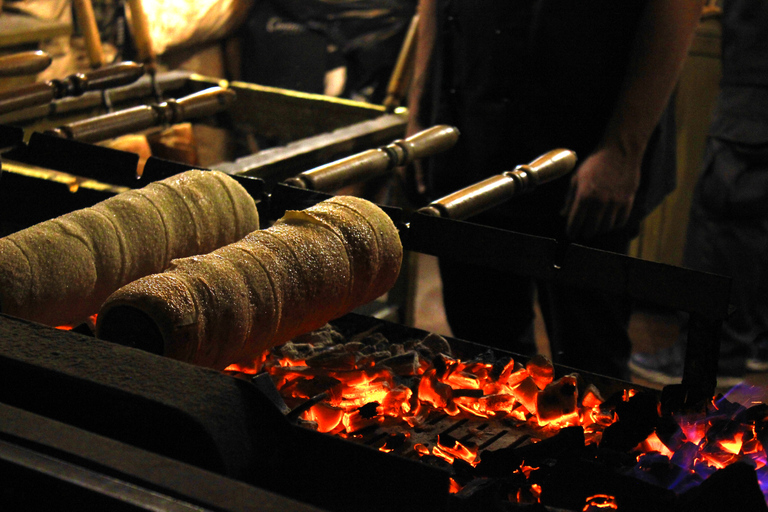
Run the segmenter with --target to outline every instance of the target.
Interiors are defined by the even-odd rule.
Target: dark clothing
[[[694,194],[684,256],[684,266],[733,277],[731,300],[735,310],[724,323],[721,341],[720,370],[743,371],[744,359],[750,355],[754,339],[760,334],[768,331],[768,268],[765,263],[768,252],[768,4],[763,0],[725,0],[723,4],[722,33],[723,77],[705,150],[702,172]]]
[[[518,0],[491,0],[480,2],[445,0],[439,9],[437,55],[433,87],[432,120],[458,125],[462,134],[455,149],[436,158],[430,177],[430,192],[437,197],[528,161],[556,147],[570,148],[582,159],[593,151],[601,138],[622,84],[637,25],[645,0]],[[636,201],[636,217],[641,218],[653,209],[675,186],[674,159],[674,129],[672,115],[665,115],[649,146],[642,181]],[[567,190],[567,178],[537,189],[537,194],[562,198]],[[519,200],[505,206],[515,208]]]
[[[242,51],[241,80],[264,85],[321,94],[325,91],[325,75],[328,70],[343,66],[347,68],[347,78],[342,96],[360,98],[376,103],[383,102],[388,81],[416,6],[415,0],[270,0],[254,3],[241,29]]]
[[[454,124],[462,133],[454,149],[431,160],[428,189],[435,198],[532,160],[553,148],[568,148],[584,159],[600,141],[624,80],[626,67],[645,0],[487,0],[482,2],[447,0],[439,5],[438,36],[432,100],[427,109],[434,115],[429,122]],[[620,298],[583,290],[564,289],[549,283],[538,283],[538,292],[555,362],[622,378],[631,347],[626,331],[630,307]],[[534,287],[529,276],[501,275],[443,259],[441,265],[447,318],[455,336],[520,352],[531,352],[530,333]],[[628,227],[585,244],[610,251],[625,252],[641,221],[674,187],[674,128],[671,115],[666,115],[653,136],[644,160],[642,179]],[[533,193],[515,199],[470,221],[536,235],[564,239],[565,221],[561,214],[569,184],[567,177],[539,187]]]
[[[723,0],[722,32],[722,67],[723,75],[722,86],[747,86],[768,87],[768,9],[765,2],[760,0]]]
[[[753,341],[760,334],[768,331],[768,267],[765,262],[768,251],[768,156],[768,140],[757,146],[711,137],[707,144],[702,175],[696,188],[688,227],[683,266],[733,277],[730,304],[736,308],[723,324],[721,336],[720,372],[735,374],[744,371],[745,359],[751,355]]]

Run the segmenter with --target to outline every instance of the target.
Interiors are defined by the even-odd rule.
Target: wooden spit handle
[[[36,74],[47,68],[52,62],[52,58],[48,53],[41,51],[26,51],[0,57],[0,77],[10,77]]]
[[[576,165],[577,157],[575,152],[565,149],[556,149],[542,155],[526,165],[519,165],[512,171],[507,171],[499,175],[494,176],[443,197],[418,210],[419,213],[457,220],[464,220],[505,202],[514,196],[534,188],[539,185],[568,174]]]
[[[132,30],[137,51],[140,61],[144,63],[148,68],[148,72],[154,73],[156,65],[156,57],[150,33],[148,19],[141,0],[126,0],[130,10]]]
[[[377,177],[385,176],[396,167],[406,165],[418,159],[424,158],[450,149],[458,141],[459,133],[455,127],[444,125],[438,125],[417,133],[405,139],[399,139],[386,146],[361,152],[307,171],[285,181],[286,184],[300,188],[322,191],[334,191],[349,185]]]
[[[82,73],[74,76],[82,76],[82,84],[83,92],[97,90],[103,90],[130,84],[138,80],[145,72],[144,66],[138,63],[129,61],[125,61],[112,65]]]
[[[0,92],[0,115],[25,108],[45,104],[64,97],[79,96],[86,92],[105,89],[129,84],[135,81],[145,73],[142,65],[132,62],[124,62],[116,65],[86,72],[73,74],[63,80],[55,79]]]
[[[419,15],[415,14],[412,18],[390,79],[388,83],[387,92],[383,104],[388,112],[392,112],[397,107],[401,105],[402,101],[406,95],[406,91],[412,77],[413,66],[413,62],[415,55],[417,27],[418,27]]]
[[[93,69],[103,67],[106,63],[106,59],[103,50],[102,43],[95,17],[91,0],[73,0],[73,5],[80,30],[83,35],[90,64]]]
[[[227,109],[234,102],[236,94],[233,90],[214,87],[176,100],[172,99],[157,105],[146,105],[135,107],[72,123],[44,132],[45,134],[82,142],[96,142],[162,125],[179,123],[187,120],[209,116]]]

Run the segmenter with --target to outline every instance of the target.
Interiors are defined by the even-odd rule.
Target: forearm
[[[650,0],[640,22],[632,56],[628,68],[624,86],[603,138],[603,147],[617,148],[625,157],[640,161],[649,139],[664,110],[675,87],[687,55],[703,6],[703,0]]]
[[[417,29],[413,76],[408,95],[409,126],[417,126],[418,120],[420,103],[423,96],[428,77],[432,55],[434,50],[437,26],[437,11],[436,0],[420,0],[418,6],[419,24]]]

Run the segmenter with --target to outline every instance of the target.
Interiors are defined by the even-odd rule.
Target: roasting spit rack
[[[729,279],[645,261],[539,237],[477,225],[462,219],[469,212],[489,207],[488,199],[474,187],[465,195],[457,193],[415,212],[388,206],[382,207],[398,226],[404,247],[409,251],[443,257],[447,256],[504,270],[515,268],[521,273],[630,296],[636,299],[689,312],[692,320],[683,384],[665,388],[666,399],[689,403],[714,396],[719,325],[727,310]],[[268,446],[258,444],[250,455],[267,462],[257,473],[268,488],[287,490],[291,483],[271,481],[270,476],[294,470],[298,482],[322,482],[306,492],[322,493],[341,477],[359,485],[352,496],[368,496],[389,482],[418,482],[413,488],[425,486],[430,492],[420,492],[419,501],[395,501],[402,510],[428,510],[440,505],[445,476],[442,471],[395,457],[387,458],[386,477],[366,487],[371,480],[367,475],[356,475],[356,464],[342,475],[335,473],[337,466],[324,466],[330,453],[342,460],[370,457],[370,466],[383,462],[372,450],[357,450],[352,443],[306,429],[289,429],[278,414],[253,423],[292,438],[286,443],[307,451],[299,455],[271,453]],[[67,355],[50,362],[51,369],[25,363],[32,356],[24,346],[30,331],[44,329],[21,322],[0,322],[9,350],[18,344],[19,352],[6,357],[15,358],[14,371],[3,373],[9,384],[0,403],[23,406],[10,382],[17,377],[50,384],[67,378],[68,386],[59,386],[71,392],[71,380],[55,366],[67,367],[68,357],[80,357],[95,364],[91,372],[79,362],[75,367],[92,376],[82,382],[79,395],[91,397],[81,410],[55,413],[69,419],[80,413],[98,425],[100,409],[93,410],[94,403],[115,409],[104,418],[126,414],[115,408],[121,404],[89,380],[111,379],[109,372],[99,371],[97,361],[117,357],[121,367],[135,373],[136,393],[142,393],[146,362],[127,363],[132,358],[142,359],[135,350],[97,342],[90,348],[73,334],[59,331],[62,341],[45,338],[35,345],[43,354],[66,347]],[[79,207],[89,206],[116,193],[111,190],[80,189],[74,194],[63,184],[5,172],[0,179],[0,218],[28,222],[35,216],[54,216]],[[17,153],[27,152],[30,159],[38,152],[60,155],[56,168],[84,169],[84,160],[99,159],[91,173],[102,178],[105,165],[123,175],[136,167],[132,154],[44,134],[34,134],[28,143],[15,147]],[[235,175],[259,204],[260,215],[266,222],[279,218],[286,209],[304,209],[333,195],[329,192],[279,182],[268,188],[262,179],[246,175]],[[513,195],[536,165],[528,164],[515,176],[494,177],[487,185],[492,191],[490,205]],[[141,180],[156,180],[190,168],[181,164],[151,157]],[[204,379],[208,388],[217,378],[216,386],[236,386],[227,375],[207,375],[204,369],[183,365],[191,380]],[[56,386],[43,390],[31,389],[46,407],[56,408]],[[295,468],[281,466],[283,459],[323,461],[320,466]],[[167,380],[171,397],[183,397],[187,376],[177,381]],[[263,397],[252,397],[242,405],[247,414]],[[93,355],[101,350],[111,353],[108,357]],[[600,376],[592,376],[592,382],[600,382]],[[164,358],[152,359],[161,366]],[[125,381],[125,373],[114,378]],[[176,414],[170,409],[159,414]],[[152,375],[164,375],[162,368]],[[204,434],[200,440],[211,443]],[[218,440],[226,445],[233,441]],[[391,149],[384,154],[397,154]]]
[[[533,174],[517,168],[518,174],[505,173],[436,201],[419,210],[407,212],[401,208],[382,206],[400,229],[405,250],[441,257],[448,257],[505,271],[512,269],[521,274],[626,296],[635,300],[691,314],[683,384],[664,388],[669,400],[690,403],[711,398],[715,393],[720,329],[728,313],[729,278],[616,254],[545,238],[474,224],[462,219],[511,198]],[[108,180],[113,184],[134,187],[187,170],[189,166],[152,157],[147,163],[143,180],[134,180],[136,155],[95,145],[33,132],[28,144],[22,144],[2,156],[97,179],[104,177],[104,169],[111,169],[118,178]],[[353,174],[372,164],[375,173],[391,172],[392,160],[402,166],[403,144],[409,145],[401,141],[299,173],[287,181],[267,187],[264,181],[244,173],[234,175],[254,197],[265,222],[279,218],[285,210],[304,209],[333,195],[311,187],[331,189],[348,184],[349,179],[343,169],[352,166]],[[35,223],[102,200],[112,195],[111,191],[85,190],[72,194],[59,184],[29,178],[11,173],[4,173],[1,194],[4,222]],[[437,151],[449,148],[457,135],[445,127],[436,127],[415,139]],[[34,192],[41,208],[30,208],[29,192],[19,194],[20,190]],[[573,167],[573,161],[565,161],[561,155],[554,160],[566,171]]]
[[[388,114],[381,108],[234,82],[229,84],[184,73],[160,73],[150,81],[139,64],[125,63],[92,71],[91,79],[79,74],[57,82],[31,85],[37,105],[25,103],[0,110],[0,146],[3,160],[72,174],[119,187],[135,188],[191,168],[188,164],[149,157],[141,180],[136,178],[138,155],[88,143],[152,125],[179,121],[186,117],[211,116],[224,109],[231,123],[255,122],[266,135],[289,143],[211,166],[236,177],[252,194],[264,219],[277,219],[285,209],[303,209],[350,183],[386,175],[416,159],[451,148],[459,134],[449,127],[435,127],[421,134],[373,149],[366,149],[403,135],[405,120],[403,113]],[[542,165],[544,171],[529,172],[551,155],[533,166],[503,173],[438,200],[415,212],[385,207],[400,228],[404,247],[410,251],[449,257],[545,279],[617,293],[641,301],[690,313],[691,324],[681,399],[711,397],[715,389],[720,326],[728,311],[728,278],[627,257],[549,239],[485,227],[461,220],[506,200],[532,185],[553,165]],[[13,173],[3,173],[3,223],[35,223],[112,196],[115,190],[83,189],[76,194],[61,194],[55,183],[29,180]],[[307,123],[279,122],[292,107],[304,112],[309,104],[322,111]],[[150,107],[142,102],[159,88],[180,98]],[[109,87],[111,100],[127,108],[105,115],[100,90]],[[32,213],[25,191],[39,187],[40,208]],[[558,157],[560,175],[569,170],[576,161]],[[51,102],[51,91],[69,91],[70,97]],[[108,118],[106,131],[93,122],[98,118]],[[557,172],[541,180],[545,181],[559,177]]]

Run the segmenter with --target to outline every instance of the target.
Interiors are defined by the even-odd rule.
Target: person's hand
[[[589,156],[577,169],[571,180],[570,187],[565,205],[561,213],[567,217],[567,236],[571,239],[582,239],[586,240],[622,227],[626,224],[633,205],[640,178],[640,159],[628,157],[616,148],[606,147],[599,150]]]

